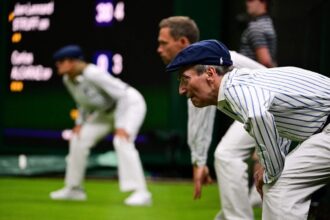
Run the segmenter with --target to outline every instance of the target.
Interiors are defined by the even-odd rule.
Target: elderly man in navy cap
[[[314,72],[295,67],[283,67],[253,70],[244,68],[240,69],[233,67],[230,55],[225,45],[215,40],[206,40],[193,44],[182,50],[166,68],[168,72],[178,71],[180,81],[179,93],[190,98],[195,106],[200,107],[215,105],[222,111],[234,119],[243,123],[246,130],[255,140],[257,153],[262,166],[254,174],[257,189],[263,198],[263,208],[262,219],[275,220],[284,219],[297,220],[307,219],[312,193],[328,183],[330,179],[330,126],[329,122],[330,108],[330,78]],[[290,143],[293,140],[301,143],[289,152]]]
[[[144,98],[137,90],[93,64],[85,62],[82,50],[78,45],[69,45],[60,49],[54,53],[53,57],[56,63],[58,74],[63,76],[63,82],[77,104],[79,115],[72,130],[74,135],[70,139],[65,178],[65,187],[50,194],[51,198],[57,200],[86,200],[87,196],[83,188],[83,183],[88,156],[91,148],[95,146],[98,142],[111,132],[114,132],[113,145],[117,154],[118,164],[119,184],[121,191],[134,191],[125,201],[125,204],[130,206],[151,205],[151,194],[147,188],[142,166],[138,152],[135,147],[134,141],[144,120],[146,112],[146,104]]]

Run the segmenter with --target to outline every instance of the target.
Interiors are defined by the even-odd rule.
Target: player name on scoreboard
[[[12,24],[12,33],[11,40],[12,44],[19,45],[26,32],[32,32],[45,31],[49,30],[50,26],[50,17],[54,12],[54,2],[52,1],[42,3],[36,3],[36,4],[28,2],[24,3],[17,2],[14,6],[13,11],[9,15],[9,20]],[[53,75],[53,71],[51,67],[46,67],[40,64],[36,64],[34,61],[34,53],[31,51],[25,51],[27,50],[20,51],[16,49],[11,52],[10,58],[11,64],[10,78],[12,81],[10,87],[11,91],[16,92],[18,88],[23,90],[23,86],[19,87],[13,85],[18,85],[18,81],[46,81],[50,79]],[[22,86],[24,84],[21,82]]]

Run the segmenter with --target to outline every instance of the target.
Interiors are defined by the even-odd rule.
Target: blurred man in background
[[[277,66],[276,61],[277,40],[276,33],[272,20],[268,12],[269,12],[270,0],[245,0],[246,4],[246,8],[247,14],[251,17],[247,27],[244,31],[241,36],[241,44],[239,52],[244,55],[258,62],[267,67],[272,67]]]
[[[261,205],[261,199],[253,185],[249,191],[248,184],[248,166],[246,161],[250,156],[255,146],[255,142],[243,128],[242,124],[238,122],[234,122],[223,136],[214,153],[215,159],[214,165],[218,181],[218,186],[222,205],[222,209],[216,217],[216,219],[229,219],[233,218],[246,220],[253,219],[253,214],[252,205]],[[194,199],[201,198],[202,185],[212,181],[207,164],[207,154],[211,141],[216,109],[215,105],[202,108],[198,108],[194,107],[190,99],[188,99],[188,144],[191,150],[191,158],[193,166],[194,189]],[[180,51],[195,42],[199,41],[199,30],[194,20],[185,16],[173,16],[161,20],[159,24],[158,47],[157,51],[165,64],[169,64]],[[264,66],[248,58],[233,51],[231,51],[235,66],[239,67],[260,68],[265,68]],[[251,190],[251,196],[248,195]],[[253,200],[248,199],[253,197]]]
[[[75,126],[72,130],[73,134],[70,140],[65,179],[65,187],[50,194],[51,198],[57,200],[86,200],[87,196],[83,188],[83,183],[87,163],[91,148],[95,146],[100,140],[106,137],[110,132],[114,132],[113,144],[118,160],[119,185],[121,191],[134,191],[125,201],[125,204],[130,206],[151,205],[151,194],[147,188],[142,166],[139,155],[134,142],[140,128],[144,120],[146,112],[146,104],[142,95],[135,89],[129,85],[93,64],[85,62],[81,48],[77,45],[68,45],[55,52],[53,57],[56,63],[58,74],[62,76],[64,84],[72,96],[78,107],[79,115],[75,122]]]

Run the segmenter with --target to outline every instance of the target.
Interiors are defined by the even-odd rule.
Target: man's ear
[[[182,37],[180,37],[179,40],[182,46],[183,45],[185,47],[186,47],[191,44],[188,38],[184,36]]]
[[[209,79],[213,79],[216,74],[217,74],[215,68],[213,67],[208,67],[206,72],[208,80]]]
[[[213,87],[214,86],[216,85],[219,79],[219,77],[217,73],[215,68],[213,66],[209,66],[207,69],[206,74],[206,80],[209,85]]]

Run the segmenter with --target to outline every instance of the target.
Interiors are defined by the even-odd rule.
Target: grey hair
[[[223,75],[232,70],[233,70],[234,67],[232,66],[223,66],[211,65],[207,65],[199,64],[194,67],[194,68],[196,71],[198,75],[200,75],[206,71],[209,67],[213,67],[216,71],[216,72],[219,76]]]

